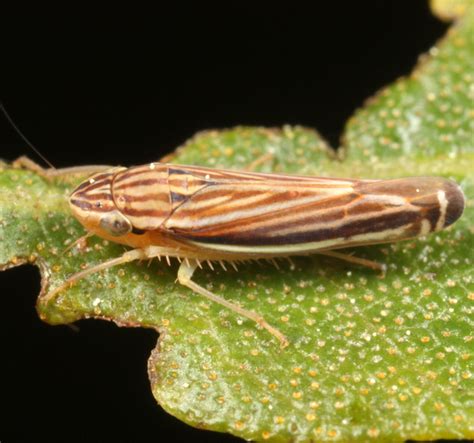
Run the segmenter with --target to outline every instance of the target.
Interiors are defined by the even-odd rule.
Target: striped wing
[[[393,240],[415,236],[420,233],[422,219],[425,215],[418,206],[411,204],[408,196],[416,196],[414,179],[402,179],[394,181],[363,181],[290,176],[271,174],[257,174],[228,171],[186,168],[187,174],[204,174],[208,185],[193,194],[187,196],[162,226],[179,238],[211,249],[231,252],[277,254],[302,253],[331,248]]]
[[[438,177],[420,177],[389,180],[352,180],[252,173],[158,163],[127,168],[122,168],[93,176],[77,188],[69,198],[72,212],[86,228],[105,238],[135,247],[143,247],[150,244],[176,248],[179,253],[183,242],[219,252],[220,257],[230,253],[268,256],[311,253],[318,250],[398,240],[424,235],[450,225],[460,217],[464,208],[464,195],[455,182]],[[119,236],[104,225],[123,222],[127,232]]]

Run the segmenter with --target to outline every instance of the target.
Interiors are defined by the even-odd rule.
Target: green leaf
[[[38,312],[44,320],[55,325],[87,317],[110,319],[119,324],[157,328],[161,333],[159,342],[149,361],[149,370],[154,396],[167,411],[193,426],[231,433],[247,439],[279,441],[403,441],[407,439],[473,438],[474,414],[472,348],[474,285],[472,274],[474,173],[473,123],[474,11],[465,5],[463,15],[450,30],[446,38],[433,48],[410,76],[384,89],[348,122],[341,160],[336,157],[314,130],[298,127],[275,129],[241,127],[200,133],[173,155],[172,162],[241,169],[268,152],[258,170],[345,177],[386,178],[411,175],[439,175],[453,178],[461,184],[468,200],[464,216],[451,229],[419,240],[354,249],[358,256],[386,263],[389,269],[384,278],[369,270],[324,257],[297,258],[279,270],[268,264],[239,266],[239,271],[199,270],[194,279],[218,294],[263,315],[292,341],[283,351],[268,332],[176,284],[177,265],[134,263],[89,276],[47,304],[39,297]],[[88,241],[87,249],[63,250],[85,232],[69,213],[66,197],[81,177],[70,177],[65,181],[48,182],[32,172],[0,164],[0,262],[6,268],[26,262],[37,262],[43,277],[42,295],[76,271],[121,254],[124,248],[96,238]],[[465,3],[437,1],[434,7],[449,18]]]

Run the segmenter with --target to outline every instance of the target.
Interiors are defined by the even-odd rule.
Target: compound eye
[[[106,231],[110,234],[114,236],[121,236],[126,234],[132,231],[132,226],[130,222],[118,211],[113,211],[108,213],[104,214],[100,220],[100,227]]]

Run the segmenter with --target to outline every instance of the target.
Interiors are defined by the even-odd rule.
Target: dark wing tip
[[[450,180],[447,180],[445,189],[446,195],[446,199],[448,203],[445,220],[444,227],[450,226],[452,224],[460,218],[464,210],[465,204],[465,197],[463,192],[459,186],[454,182]]]

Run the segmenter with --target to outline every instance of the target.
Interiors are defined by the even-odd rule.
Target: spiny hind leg
[[[383,274],[386,272],[386,265],[384,264],[351,255],[333,251],[321,251],[323,252],[318,252],[318,254],[327,256],[339,259],[351,263],[356,264],[367,267],[371,269],[379,271]]]
[[[223,306],[233,311],[242,316],[254,321],[265,329],[278,339],[282,348],[286,347],[289,343],[286,337],[277,329],[272,326],[260,315],[252,311],[247,310],[209,291],[196,283],[192,280],[192,276],[197,266],[196,262],[191,262],[183,261],[178,271],[178,280],[180,284],[187,287],[210,300]]]
[[[136,260],[147,259],[163,256],[176,256],[176,251],[166,248],[151,246],[141,249],[135,249],[125,252],[122,256],[114,258],[88,268],[69,277],[59,286],[42,297],[42,301],[46,303],[54,299],[63,291],[78,281],[88,276],[115,266],[131,262]],[[249,319],[254,321],[276,337],[280,342],[282,348],[286,347],[289,343],[287,339],[279,330],[268,324],[264,318],[256,313],[245,309],[218,296],[207,290],[196,283],[191,279],[194,272],[198,265],[198,261],[192,261],[184,260],[181,264],[178,273],[178,281],[183,285],[214,302],[219,304]]]
[[[88,165],[56,169],[52,168],[44,168],[32,160],[25,156],[21,156],[11,163],[13,167],[26,169],[34,172],[46,179],[49,180],[63,176],[76,174],[85,175],[89,175],[110,169],[113,167],[106,165]]]

